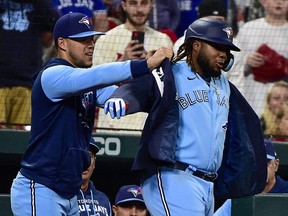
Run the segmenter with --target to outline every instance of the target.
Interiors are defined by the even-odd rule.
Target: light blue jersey
[[[267,163],[262,160],[265,155],[264,148],[261,144],[263,139],[258,117],[238,90],[222,74],[218,77],[201,77],[195,74],[183,60],[171,65],[167,61],[162,63],[161,67],[157,72],[158,76],[162,77],[164,90],[162,95],[159,89],[159,81],[152,74],[130,83],[123,85],[112,94],[112,98],[121,98],[130,105],[128,112],[144,111],[151,106],[142,134],[138,151],[132,169],[141,175],[141,186],[145,203],[151,215],[172,216],[178,215],[185,216],[212,216],[214,212],[214,192],[218,198],[245,196],[258,193],[262,188],[266,180]],[[238,162],[230,164],[233,160]]]
[[[228,82],[225,76],[221,75],[220,78],[212,78],[209,85],[200,76],[193,72],[186,62],[180,60],[180,62],[172,66],[175,80],[179,109],[179,122],[177,142],[176,153],[176,161],[187,163],[203,171],[216,172],[221,164],[225,138],[227,127],[227,123],[229,108],[229,102],[230,90]]]

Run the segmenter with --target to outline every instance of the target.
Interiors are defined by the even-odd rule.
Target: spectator
[[[167,34],[169,36],[173,43],[177,40],[176,30],[180,20],[180,10],[178,2],[178,0],[172,0],[168,1],[164,0],[154,0],[154,3],[152,12],[149,19],[149,26],[154,29],[162,32]]]
[[[152,29],[148,26],[146,24],[147,21],[152,8],[152,0],[147,0],[144,4],[139,0],[121,0],[121,7],[122,13],[125,18],[125,23],[118,26],[114,28],[109,31],[103,36],[99,37],[95,46],[93,57],[93,66],[95,66],[104,63],[116,61],[121,61],[133,59],[145,58],[148,50],[156,49],[162,46],[172,46],[172,42],[168,36],[164,34]],[[137,44],[137,41],[131,41],[132,31],[141,31],[145,33],[144,44]],[[144,46],[144,50],[136,51],[136,49],[143,46]]]
[[[99,148],[95,142],[93,138],[91,138],[91,140],[89,144],[89,148],[88,150],[90,155],[91,161],[91,163],[87,170],[85,170],[82,174],[82,183],[81,188],[77,195],[80,216],[98,215],[99,216],[111,216],[112,214],[111,205],[109,200],[107,196],[102,192],[96,189],[93,183],[90,179],[92,175],[95,168],[96,156],[96,154],[99,150]]]
[[[172,30],[174,32],[176,29],[180,20],[180,9],[178,4],[178,0],[172,0],[168,1],[164,0],[154,0],[154,3],[152,12],[149,19],[149,26],[152,28],[157,30],[168,29]]]
[[[167,35],[153,29],[146,25],[148,19],[153,5],[153,0],[149,0],[145,1],[141,0],[121,0],[121,7],[122,13],[125,18],[125,23],[114,28],[107,32],[105,36],[99,37],[95,45],[93,57],[93,66],[95,66],[103,63],[133,59],[142,59],[146,57],[147,51],[156,49],[162,46],[173,46],[173,43]],[[114,120],[107,117],[101,112],[99,114],[98,127],[112,129],[121,129],[133,131],[130,133],[139,133],[142,129],[147,115],[143,113],[138,113],[119,120]],[[131,40],[132,31],[141,31],[145,33],[144,40],[144,44],[138,44],[136,40]],[[137,51],[137,48],[140,48],[144,46],[144,50]]]
[[[288,102],[288,85],[285,81],[281,81],[279,82],[275,82],[271,88],[268,92],[266,98],[266,102],[264,108],[264,110],[260,119],[261,121],[263,132],[264,134],[269,136],[270,135],[275,136],[273,135],[278,135],[279,131],[278,129],[279,121],[278,117],[277,116],[280,110],[284,103]]]
[[[237,16],[237,20],[239,28],[246,22],[248,21],[249,13],[249,7],[251,7],[253,0],[235,0],[235,3],[237,7],[237,13],[236,11]]]
[[[180,20],[178,26],[176,30],[176,34],[178,38],[182,36],[183,36],[184,32],[187,28],[193,21],[197,19],[197,8],[201,0],[178,0],[179,7],[180,11]]]
[[[76,196],[82,183],[82,173],[92,164],[88,150],[88,144],[91,138],[94,122],[95,106],[102,106],[107,99],[117,87],[109,85],[149,73],[151,69],[160,64],[166,57],[171,58],[172,54],[172,48],[162,48],[158,50],[150,57],[145,60],[130,61],[107,64],[91,68],[94,45],[93,37],[103,33],[93,31],[93,26],[84,13],[68,13],[59,18],[54,27],[54,36],[55,46],[58,52],[58,58],[49,60],[35,75],[32,93],[32,113],[31,136],[26,150],[22,158],[21,167],[11,186],[11,207],[14,215],[39,215],[43,216],[60,215],[79,216],[79,209]]]
[[[278,113],[277,118],[278,116],[279,122],[278,129],[279,133],[278,131],[279,136],[273,136],[274,140],[279,141],[288,142],[288,103],[287,100],[285,104],[283,104],[283,105]]]
[[[62,15],[66,14],[70,12],[77,12],[82,13],[88,16],[89,20],[93,23],[95,32],[96,31],[100,31],[105,32],[109,29],[109,25],[108,23],[106,6],[104,5],[103,0],[88,0],[84,1],[72,0],[67,1],[57,0],[52,0],[53,3],[56,9],[59,11],[60,15]]]
[[[235,56],[236,61],[232,69],[227,75],[230,81],[236,85],[255,111],[260,116],[263,111],[266,91],[271,87],[273,82],[281,80],[277,76],[277,69],[279,66],[276,56],[281,56],[287,60],[288,56],[288,37],[287,39],[288,31],[288,22],[286,18],[288,7],[288,1],[262,0],[260,1],[265,9],[265,17],[247,22],[240,28],[235,40],[241,49],[239,56]],[[265,74],[272,77],[271,81],[257,81],[252,71],[258,70],[263,71],[270,68],[268,73]],[[271,57],[267,57],[258,50],[258,49],[266,45],[272,49],[268,53],[274,53]],[[282,67],[281,71],[287,70],[288,65],[286,65],[281,63]],[[276,65],[272,65],[276,62]]]
[[[104,3],[107,9],[107,13],[109,24],[109,30],[123,23],[123,21],[121,19],[120,10],[119,10],[121,2],[121,0],[103,0]]]
[[[265,187],[262,193],[262,194],[269,193],[288,193],[288,181],[283,180],[277,173],[279,166],[280,162],[275,151],[275,149],[273,143],[269,140],[264,140],[267,157],[267,179]],[[231,213],[232,203],[231,199],[228,199],[214,214],[214,216],[231,216]]]
[[[206,17],[195,20],[187,29],[185,42],[180,48],[182,52],[174,58],[171,66],[168,60],[163,62],[160,68],[153,70],[152,74],[147,75],[119,87],[105,104],[104,111],[114,117],[116,110],[114,100],[123,100],[127,106],[121,108],[128,114],[140,111],[144,111],[149,113],[142,133],[138,150],[132,169],[141,176],[141,185],[146,206],[152,215],[179,215],[183,216],[192,215],[213,215],[214,209],[214,188],[216,198],[225,197],[239,197],[257,194],[263,190],[266,180],[266,173],[265,150],[259,118],[236,88],[229,82],[222,72],[230,58],[230,50],[241,51],[232,42],[231,28],[226,22]],[[181,60],[186,57],[185,61]]]
[[[150,214],[149,213],[144,202],[142,195],[142,190],[139,186],[135,185],[125,185],[120,188],[115,198],[115,205],[112,206],[113,212],[114,212],[114,216],[128,216],[132,215],[143,216],[147,216]]]
[[[51,42],[53,25],[58,17],[58,15],[50,1],[46,0],[33,1],[29,0],[18,1],[16,0],[4,0],[0,2],[0,52],[0,128],[15,128],[24,129],[24,125],[30,125],[31,121],[31,106],[30,101],[32,82],[32,76],[34,72],[42,66],[42,45],[49,46]]]
[[[224,21],[226,20],[227,14],[227,9],[224,1],[222,0],[202,0],[199,5],[198,12],[198,18],[204,17],[208,17],[218,19]],[[176,55],[177,53],[179,48],[184,42],[184,40],[185,36],[183,35],[176,41],[173,47],[173,50]]]
[[[254,20],[265,16],[265,12],[263,7],[261,3],[259,2],[262,0],[250,0],[250,2],[248,6],[246,3],[246,8],[248,8],[250,6],[247,16],[247,20],[245,22],[252,20]],[[249,2],[248,0],[247,4]]]

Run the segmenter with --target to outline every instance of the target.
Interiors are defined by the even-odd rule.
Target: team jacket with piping
[[[40,72],[35,74],[35,80],[32,91],[32,118],[31,137],[28,146],[21,163],[22,169],[19,171],[27,178],[44,185],[65,198],[71,198],[77,194],[82,182],[82,172],[87,169],[90,164],[90,156],[87,150],[94,124],[95,112],[96,105],[104,106],[105,100],[114,92],[117,87],[111,85],[118,82],[131,79],[149,72],[146,60],[137,60],[104,64],[100,66],[85,69],[79,68],[75,68],[69,63],[62,59],[50,59]]]
[[[154,69],[153,73],[123,85],[115,91],[111,97],[116,98],[123,98],[129,105],[128,114],[140,111],[148,112],[149,114],[143,130],[138,151],[132,169],[144,177],[154,172],[159,166],[169,166],[175,162],[175,150],[177,137],[178,117],[178,106],[176,98],[176,89],[174,79],[169,60],[165,60],[159,69]],[[218,172],[218,177],[215,183],[215,196],[218,198],[233,198],[253,195],[262,192],[265,185],[267,173],[267,163],[265,150],[262,133],[258,117],[242,95],[233,84],[229,82],[231,92],[230,99],[230,106],[224,152],[222,164]]]
[[[33,109],[38,109],[33,113],[32,118],[33,129],[31,131],[31,138],[27,149],[21,163],[22,167],[20,171],[24,176],[50,188],[62,196],[70,198],[78,193],[82,180],[82,172],[90,166],[90,156],[87,149],[93,126],[91,121],[89,127],[82,127],[80,114],[84,114],[85,111],[82,107],[81,96],[72,96],[68,99],[57,102],[52,102],[45,94],[41,85],[41,78],[44,68],[38,75],[34,83],[32,94],[32,99]],[[91,105],[91,109],[87,110],[87,119],[94,119],[96,103],[94,99]],[[60,64],[71,66],[67,61],[57,59],[46,65],[46,68]],[[37,102],[33,104],[33,100],[37,100]],[[76,113],[73,107],[77,107]],[[80,121],[76,125],[74,121]],[[39,119],[43,119],[40,123]],[[45,156],[46,153],[50,156]],[[71,134],[71,128],[73,131]],[[73,163],[73,167],[70,165]],[[38,119],[38,121],[33,120]]]

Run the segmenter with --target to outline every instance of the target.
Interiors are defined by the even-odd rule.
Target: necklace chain
[[[219,95],[220,95],[220,91],[218,90],[217,86],[213,85],[212,83],[205,80],[204,80],[207,84],[209,86],[210,88],[210,86],[214,88],[216,94]]]

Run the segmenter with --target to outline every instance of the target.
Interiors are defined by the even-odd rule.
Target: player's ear
[[[66,42],[64,38],[59,37],[57,43],[58,41],[58,46],[61,50],[66,51]]]
[[[199,52],[200,46],[201,48],[201,43],[199,41],[195,40],[193,43],[192,47],[194,51]]]
[[[277,172],[279,167],[279,163],[280,163],[279,159],[275,159],[274,164],[274,171]]]

